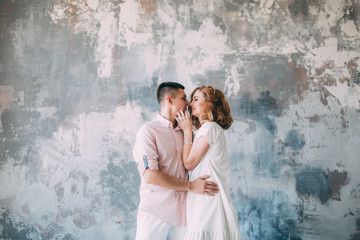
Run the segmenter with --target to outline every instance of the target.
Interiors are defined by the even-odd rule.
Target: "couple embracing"
[[[136,240],[155,240],[178,239],[199,240],[203,239],[218,240],[240,240],[237,218],[230,197],[230,164],[224,131],[230,127],[233,121],[230,112],[230,108],[222,92],[210,86],[197,87],[192,93],[190,104],[187,100],[183,85],[173,82],[164,82],[157,87],[157,98],[160,105],[160,112],[155,119],[145,124],[139,129],[133,151],[135,161],[137,162],[141,180],[140,191],[140,201],[137,216],[137,225]],[[185,110],[188,106],[191,113]]]

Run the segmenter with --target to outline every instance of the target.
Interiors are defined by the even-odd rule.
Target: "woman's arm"
[[[186,157],[184,151],[183,153],[183,157],[184,165],[187,170],[193,170],[198,164],[210,146],[205,136],[201,136],[194,142],[192,148],[191,145],[188,147],[184,146],[184,150],[189,148],[187,156]]]
[[[186,160],[192,148],[193,140],[192,123],[192,121],[191,123],[191,128],[185,128],[185,126],[184,127],[185,129],[184,130],[182,125],[182,128],[184,133],[184,137],[183,154],[183,160],[185,165],[185,160]],[[186,120],[184,121],[189,121],[187,120]],[[191,121],[191,119],[189,120]],[[185,125],[185,123],[183,124]],[[185,166],[186,168],[186,165]]]
[[[197,139],[196,142],[192,143],[193,136],[192,131],[192,122],[190,116],[188,116],[186,112],[185,115],[181,109],[179,113],[178,111],[178,117],[176,118],[179,124],[184,132],[184,140],[183,155],[183,159],[184,165],[187,170],[193,170],[198,164],[210,146],[205,136],[202,136]]]

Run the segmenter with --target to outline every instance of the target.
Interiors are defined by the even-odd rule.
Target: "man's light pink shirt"
[[[186,225],[186,218],[185,214],[186,192],[166,189],[146,182],[143,176],[145,169],[143,158],[144,154],[147,158],[148,167],[153,170],[159,170],[171,176],[182,179],[187,179],[187,173],[184,167],[182,159],[183,137],[183,131],[178,127],[174,128],[170,121],[158,114],[155,119],[145,124],[139,129],[133,151],[134,158],[138,165],[138,169],[141,178],[139,210],[147,211],[164,221],[174,226]]]

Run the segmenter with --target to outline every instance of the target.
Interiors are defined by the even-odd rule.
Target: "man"
[[[155,119],[145,124],[139,129],[133,151],[134,158],[137,163],[141,179],[140,194],[140,202],[137,217],[137,227],[136,240],[151,240],[182,239],[185,233],[186,219],[185,212],[186,192],[190,191],[211,196],[218,192],[217,184],[204,180],[211,176],[203,176],[192,182],[187,180],[187,173],[182,160],[182,152],[184,141],[183,133],[177,124],[175,117],[180,109],[184,111],[189,102],[187,101],[184,86],[178,83],[170,82],[164,82],[159,85],[157,91],[157,98],[160,105],[161,112],[157,115]]]

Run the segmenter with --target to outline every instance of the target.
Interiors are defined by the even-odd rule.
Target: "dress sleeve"
[[[136,141],[134,145],[133,154],[135,162],[138,164],[138,170],[141,175],[143,175],[146,169],[149,168],[153,170],[159,170],[159,158],[157,153],[156,140],[154,135],[152,134],[150,129],[145,127],[141,127],[138,132],[136,139]]]
[[[196,134],[195,140],[201,136],[205,136],[210,146],[213,144],[215,139],[216,139],[217,133],[214,123],[210,122],[206,122],[208,123],[203,124]]]

